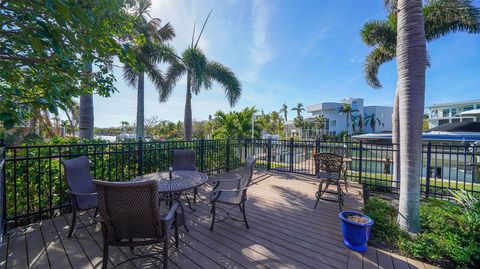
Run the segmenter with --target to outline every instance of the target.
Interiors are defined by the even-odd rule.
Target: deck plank
[[[377,269],[378,267],[378,262],[376,249],[372,247],[368,247],[367,251],[364,253],[363,254],[363,269]]]
[[[4,269],[6,268],[8,253],[8,239],[9,241],[8,235],[4,235],[1,239],[0,246],[0,269]]]
[[[394,268],[392,258],[389,252],[383,250],[377,249],[378,264],[380,269],[385,269]]]
[[[6,268],[27,268],[28,261],[27,258],[27,249],[25,237],[25,227],[20,227],[8,232],[10,233],[8,249],[8,261]]]
[[[29,268],[50,268],[47,252],[45,247],[42,233],[40,228],[41,222],[40,223],[30,224],[26,229],[26,241],[28,248]]]
[[[45,244],[50,262],[51,268],[53,269],[57,268],[62,269],[67,268],[71,268],[71,264],[61,240],[60,236],[59,236],[51,219],[46,220],[42,221],[41,229],[45,242]]]
[[[348,268],[351,269],[362,269],[362,254],[355,251],[350,250],[349,252],[348,261]]]

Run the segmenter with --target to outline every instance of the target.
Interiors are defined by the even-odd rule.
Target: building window
[[[442,114],[443,117],[449,117],[449,109],[443,109]]]
[[[451,111],[451,115],[452,117],[456,115],[457,113],[457,112],[456,108],[452,108]]]
[[[440,120],[438,121],[439,125],[441,125],[448,124],[449,122],[449,120]]]
[[[473,110],[473,106],[468,106],[470,107],[466,107],[462,110],[465,111]]]
[[[456,119],[452,119],[452,123],[460,122],[460,119],[458,118]]]
[[[462,122],[473,122],[474,121],[473,118],[462,118]]]
[[[330,123],[330,127],[335,127],[336,125],[336,120],[332,120],[328,123]]]

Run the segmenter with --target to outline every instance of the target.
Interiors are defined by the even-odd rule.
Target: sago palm
[[[167,23],[162,26],[161,20],[157,18],[150,18],[149,12],[151,5],[151,0],[141,0],[137,2],[134,13],[136,24],[134,29],[145,37],[145,41],[141,45],[137,45],[132,49],[135,53],[135,66],[126,64],[123,69],[123,76],[131,87],[137,87],[137,110],[136,133],[137,139],[143,138],[145,129],[144,124],[144,102],[145,74],[149,77],[159,92],[163,84],[163,77],[161,72],[157,65],[158,63],[168,61],[173,59],[174,55],[173,49],[165,44],[176,36],[171,24]]]
[[[230,106],[234,106],[238,101],[242,91],[241,84],[233,72],[227,67],[215,61],[209,60],[200,48],[198,48],[198,43],[208,18],[207,17],[199,36],[195,44],[193,36],[191,45],[183,52],[181,56],[177,56],[175,60],[168,69],[166,75],[166,82],[160,93],[160,102],[166,101],[173,91],[173,89],[181,77],[187,75],[187,83],[185,109],[184,120],[184,138],[188,141],[192,140],[192,113],[191,100],[193,94],[198,95],[202,89],[207,90],[211,88],[214,81],[221,85],[229,102]]]

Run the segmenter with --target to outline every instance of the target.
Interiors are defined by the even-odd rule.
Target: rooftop
[[[462,105],[471,104],[480,103],[480,99],[475,99],[473,100],[460,101],[452,102],[440,103],[434,104],[428,107],[428,108],[432,108],[448,106]]]

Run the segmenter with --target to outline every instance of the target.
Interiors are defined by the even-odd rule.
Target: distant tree
[[[279,111],[279,113],[282,113],[284,117],[284,120],[287,121],[288,121],[288,107],[286,103],[285,102],[282,106],[282,107]]]
[[[358,110],[351,108],[353,107],[349,104],[344,104],[342,108],[341,108],[339,112],[345,114],[346,120],[346,132],[349,133],[349,128],[350,122],[352,115],[353,112],[358,112]]]
[[[374,133],[377,126],[378,125],[376,124],[381,125],[381,120],[377,117],[375,113],[373,113],[365,117],[365,123],[366,127],[368,124],[371,128],[373,133]]]
[[[297,106],[291,109],[291,111],[296,111],[298,119],[299,118],[300,118],[303,111],[305,111],[305,109],[303,103],[297,103]]]

